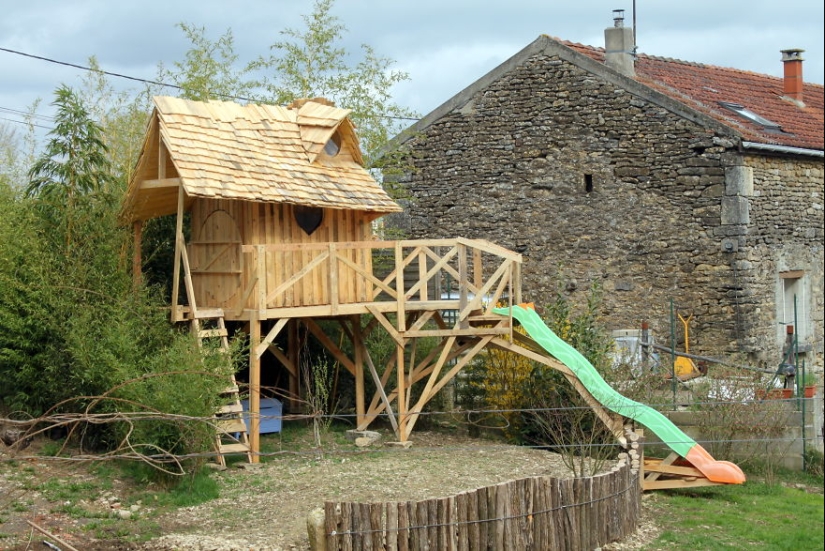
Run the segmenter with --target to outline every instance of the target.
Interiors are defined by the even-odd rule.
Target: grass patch
[[[663,530],[659,538],[644,548],[649,550],[666,549],[675,551],[760,549],[769,550],[805,550],[822,549],[823,534],[823,494],[811,493],[797,488],[757,481],[750,481],[740,486],[719,486],[654,493],[650,498],[656,511],[656,522]],[[800,484],[811,482],[811,478],[798,473],[791,475],[785,473],[780,477],[787,483],[801,480]],[[820,489],[823,482],[821,478],[816,483]]]

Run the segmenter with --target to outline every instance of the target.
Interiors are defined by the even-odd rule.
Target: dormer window
[[[327,141],[324,147],[324,152],[331,157],[335,156],[340,152],[341,146],[341,139],[339,133],[335,132],[331,138]]]
[[[771,131],[782,132],[782,129],[780,125],[765,118],[739,104],[728,102],[720,102],[718,103],[723,107],[736,113],[740,116],[763,127],[767,130]]]

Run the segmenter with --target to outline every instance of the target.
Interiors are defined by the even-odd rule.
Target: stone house
[[[410,171],[401,178],[412,199],[400,220],[412,238],[454,236],[489,240],[524,254],[523,297],[540,305],[552,299],[560,276],[574,303],[583,300],[594,281],[603,289],[608,330],[634,329],[647,320],[657,342],[668,344],[673,326],[678,350],[683,348],[683,326],[670,310],[690,315],[690,353],[725,357],[735,354],[768,368],[780,365],[787,332],[795,330],[807,368],[823,366],[823,86],[803,82],[801,49],[783,50],[784,78],[634,53],[632,31],[619,21],[605,32],[606,49],[591,47],[542,36],[420,120],[395,141],[409,153]]]

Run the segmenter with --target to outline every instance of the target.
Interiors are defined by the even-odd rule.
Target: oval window
[[[328,155],[332,157],[336,156],[340,152],[341,146],[341,142],[339,134],[336,132],[326,143],[324,147],[324,152]]]

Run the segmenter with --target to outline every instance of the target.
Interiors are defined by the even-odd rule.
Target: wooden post
[[[294,413],[299,403],[300,393],[300,375],[301,371],[300,360],[300,348],[298,336],[298,320],[294,319],[289,321],[287,328],[287,355],[295,370],[289,373],[289,404],[290,412]]]
[[[353,337],[355,377],[355,394],[357,425],[359,426],[366,421],[365,415],[366,411],[365,406],[364,358],[367,353],[365,349],[365,343],[361,337],[360,320],[360,316],[354,316],[353,322]]]
[[[398,428],[399,438],[401,442],[407,441],[406,427],[407,421],[406,415],[407,411],[406,390],[404,352],[404,346],[400,344],[396,344],[397,388],[398,424]]]
[[[257,312],[252,312],[250,322],[250,388],[249,405],[250,427],[249,437],[252,456],[252,463],[260,463],[260,412],[261,356],[255,351],[261,342],[261,323],[257,316]]]
[[[171,316],[172,322],[178,322],[182,319],[179,313],[178,298],[180,282],[180,269],[182,252],[181,248],[184,241],[183,237],[184,197],[184,190],[182,184],[179,188],[175,237],[175,247],[173,271],[173,278],[171,302]]]
[[[142,260],[141,256],[142,250],[142,236],[143,220],[136,220],[133,224],[133,252],[132,267],[133,285],[136,290],[141,286],[142,280]]]

